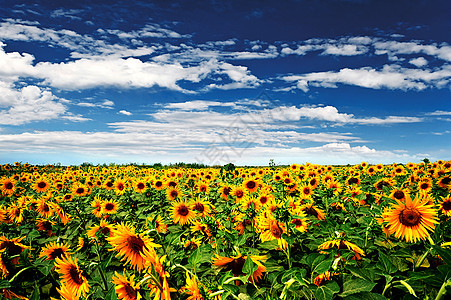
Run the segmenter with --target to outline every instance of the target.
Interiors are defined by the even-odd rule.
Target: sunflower
[[[205,216],[210,214],[211,212],[211,208],[212,204],[208,201],[206,200],[202,200],[199,196],[196,201],[191,202],[191,207],[190,205],[191,210],[192,210],[198,213],[201,217],[205,217]]]
[[[67,285],[63,284],[60,289],[56,288],[61,297],[61,300],[77,300],[79,299]],[[51,300],[55,300],[57,299],[51,298]]]
[[[185,299],[187,300],[204,300],[204,298],[200,291],[198,281],[195,275],[190,276],[188,272],[186,272],[186,285],[182,287],[179,291],[186,294],[191,295]]]
[[[113,190],[114,188],[114,184],[111,178],[108,179],[104,182],[103,187],[107,190]]]
[[[220,193],[222,199],[223,198],[224,200],[228,200],[228,198],[232,191],[232,188],[230,186],[226,185],[220,188],[218,192]]]
[[[427,177],[425,177],[419,182],[418,183],[418,188],[420,192],[427,193],[432,189],[432,179]]]
[[[58,274],[59,272],[60,279],[62,284],[67,286],[68,289],[74,293],[76,297],[80,297],[82,293],[85,298],[89,290],[89,284],[86,278],[82,275],[82,271],[79,267],[77,263],[77,259],[70,256],[65,257],[55,257],[55,269]]]
[[[112,277],[112,281],[115,286],[115,290],[117,295],[119,299],[130,300],[138,300],[142,298],[142,297],[140,293],[140,283],[135,284],[134,279],[135,275],[132,275],[129,279],[124,276],[119,274],[120,273],[115,272],[114,276]]]
[[[233,187],[231,193],[232,196],[235,196],[236,200],[236,202],[240,202],[246,194],[246,191],[242,187],[236,186],[237,187]]]
[[[254,193],[258,188],[259,186],[259,182],[254,179],[249,179],[245,181],[244,181],[242,186],[249,191],[250,194]]]
[[[299,188],[300,194],[300,199],[303,200],[307,199],[311,199],[312,196],[314,192],[314,189],[309,185],[304,183],[302,184],[301,184]]]
[[[174,223],[179,223],[182,225],[192,222],[196,215],[194,211],[190,209],[190,205],[185,202],[181,200],[181,201],[172,203],[171,213]]]
[[[54,211],[53,210],[54,204],[46,199],[46,197],[44,197],[39,199],[35,202],[37,207],[36,208],[36,212],[41,216],[46,218],[50,218],[53,214]]]
[[[301,210],[307,215],[313,216],[319,220],[323,220],[325,219],[325,215],[324,211],[317,207],[311,203],[309,204],[305,204],[300,207]]]
[[[179,187],[177,186],[175,187],[170,187],[166,189],[166,195],[167,199],[171,201],[177,199],[177,198],[181,198],[182,194],[182,193]]]
[[[381,178],[381,179],[377,181],[374,185],[377,191],[382,191],[384,186],[386,187],[390,187],[394,185],[394,181],[388,178]]]
[[[208,238],[212,236],[212,234],[208,224],[203,223],[200,221],[195,221],[191,227],[191,229],[190,229],[192,233],[199,232],[203,235],[203,236]]]
[[[447,196],[449,197],[441,197],[442,199],[439,203],[439,207],[441,211],[446,215],[444,216],[451,216],[451,196]]]
[[[198,185],[197,190],[199,193],[203,193],[208,194],[210,191],[210,189],[208,185],[204,183],[202,183]]]
[[[167,230],[167,224],[166,224],[160,214],[155,217],[150,216],[148,218],[147,216],[148,224],[153,224],[153,222],[155,222],[153,226],[154,229],[159,233],[165,233]]]
[[[67,256],[71,255],[70,251],[70,247],[67,243],[62,244],[55,242],[50,242],[44,247],[42,249],[39,255],[39,257],[48,257],[44,260],[53,260],[57,258],[67,257]]]
[[[116,194],[119,195],[123,195],[127,190],[127,188],[126,181],[122,180],[123,179],[119,179],[114,182],[114,189]]]
[[[27,300],[29,299],[23,296],[19,295],[18,295],[10,290],[8,289],[3,289],[2,292],[3,297],[6,299],[14,299]]]
[[[107,200],[102,203],[102,205],[101,210],[102,214],[107,214],[109,215],[117,213],[117,211],[119,207],[119,203],[115,200],[111,199],[112,200]]]
[[[189,249],[194,250],[198,248],[201,244],[201,238],[190,238],[192,239],[188,239],[184,240],[183,244],[185,249]]]
[[[143,193],[146,189],[147,187],[145,181],[141,180],[136,180],[133,184],[133,188],[135,192],[139,193]]]
[[[165,187],[165,186],[163,181],[158,179],[159,180],[155,180],[153,183],[153,187],[157,190],[160,190]]]
[[[232,271],[234,276],[239,276],[244,275],[243,270],[242,270],[245,262],[249,257],[258,267],[248,279],[254,283],[257,282],[262,276],[265,271],[266,273],[266,267],[261,263],[267,259],[266,256],[250,255],[248,256],[244,255],[244,256],[237,252],[237,255],[231,257],[227,257],[219,256],[216,252],[212,260],[213,266],[218,267],[226,271]]]
[[[168,282],[169,273],[163,269],[163,264],[166,256],[160,257],[156,254],[155,248],[145,248],[143,253],[144,257],[145,264],[146,270],[152,274],[152,276],[147,276],[148,280],[151,279],[147,287],[150,291],[150,295],[154,295],[154,299],[167,300],[171,300],[170,293],[177,290],[170,288]]]
[[[420,239],[422,240],[429,237],[429,231],[433,231],[437,223],[437,211],[432,205],[428,205],[422,198],[417,197],[413,200],[407,198],[405,202],[398,201],[390,206],[388,210],[383,212],[382,216],[385,222],[387,223],[390,234],[395,234],[395,237],[404,239],[408,242],[415,242]]]
[[[100,235],[106,238],[112,236],[114,228],[114,225],[111,224],[104,220],[100,220],[100,224],[92,226],[87,232],[88,237],[92,238],[97,239],[97,235]]]
[[[17,224],[20,224],[23,220],[23,212],[25,207],[24,206],[19,204],[20,203],[14,203],[7,209],[8,219],[9,220],[10,220]],[[0,219],[1,221],[1,217]]]
[[[49,237],[50,236],[52,235],[53,225],[57,224],[53,221],[44,219],[37,219],[36,222],[37,230],[42,231],[46,231]]]
[[[450,175],[444,175],[444,176],[439,179],[438,179],[437,183],[440,187],[444,188],[448,188],[451,187],[451,179]]]
[[[2,195],[11,196],[16,190],[16,186],[15,181],[8,178],[2,178],[0,181],[0,189],[2,193]]]
[[[407,198],[410,197],[408,189],[396,188],[392,190],[389,196],[390,199],[401,201],[406,201]]]
[[[337,250],[343,249],[347,249],[353,251],[355,256],[354,257],[358,260],[360,260],[360,256],[364,256],[365,255],[363,250],[356,245],[350,242],[345,240],[333,239],[334,240],[327,241],[323,243],[319,246],[318,247],[319,250],[326,250],[336,246]],[[320,251],[321,254],[324,251]]]
[[[258,227],[260,231],[260,238],[262,242],[274,240],[277,240],[280,248],[286,249],[288,243],[282,238],[282,234],[286,233],[287,231],[285,224],[274,219],[274,217],[266,217],[262,215],[258,219]]]
[[[103,206],[102,201],[97,195],[91,203],[91,207],[95,208],[91,211],[97,218],[99,218],[103,215],[102,206]]]
[[[33,187],[37,192],[42,193],[46,192],[50,187],[50,183],[44,178],[40,178],[34,183]]]
[[[18,254],[20,254],[26,249],[31,250],[31,247],[23,244],[20,242],[26,237],[21,237],[9,239],[2,235],[0,238],[0,253],[3,249],[7,253],[9,257],[14,256],[15,256],[11,261],[12,264],[16,264],[19,262],[19,258]]]
[[[88,187],[78,182],[77,183],[76,182],[72,188],[72,195],[79,197],[82,197],[88,195],[89,191]]]
[[[333,279],[331,278],[334,276],[336,276],[340,274],[335,272],[331,273],[330,271],[324,271],[326,272],[322,273],[315,277],[314,282],[314,284],[318,286],[322,285],[325,281],[329,281]]]
[[[126,223],[122,223],[117,225],[113,231],[113,235],[106,240],[114,247],[110,251],[118,251],[117,257],[122,256],[121,262],[125,260],[125,264],[130,263],[131,267],[139,272],[144,268],[144,264],[143,251],[148,248],[159,247],[159,245],[152,243],[152,239],[149,238],[143,234],[139,234],[135,233],[135,228],[130,225]]]

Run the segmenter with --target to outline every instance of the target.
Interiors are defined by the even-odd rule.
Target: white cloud
[[[0,110],[0,124],[5,125],[19,125],[29,123],[35,121],[40,121],[54,119],[65,116],[66,108],[50,91],[42,90],[36,86],[28,86],[24,87],[20,90],[16,90],[0,85],[0,91],[6,91],[9,101],[7,104],[3,103],[3,107],[5,104],[8,109]]]
[[[397,65],[385,65],[383,68],[378,70],[370,67],[366,67],[358,69],[354,69],[344,68],[337,72],[333,71],[308,73],[303,75],[293,75],[280,77],[281,79],[290,82],[295,82],[297,87],[304,91],[308,91],[308,86],[333,87],[337,87],[337,84],[343,84],[354,85],[367,88],[378,89],[382,88],[407,90],[411,89],[416,90],[422,90],[428,87],[442,88],[449,85],[451,74],[451,65],[444,65],[443,67],[432,70],[423,70],[404,68]]]
[[[425,114],[427,115],[431,115],[435,116],[444,115],[451,115],[451,111],[447,111],[437,110],[436,111],[428,113]]]
[[[412,59],[408,62],[411,64],[417,67],[423,67],[427,65],[428,63],[428,61],[423,57],[420,57]]]
[[[121,110],[117,113],[129,116],[133,115],[132,114],[131,112],[125,110]]]

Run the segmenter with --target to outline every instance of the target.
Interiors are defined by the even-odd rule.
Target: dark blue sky
[[[267,164],[270,158],[280,163],[357,163],[363,160],[375,163],[418,161],[426,157],[433,159],[451,159],[451,106],[450,102],[451,60],[451,1],[337,1],[147,1],[130,3],[126,1],[50,1],[27,2],[5,1],[0,10],[0,163],[14,162],[78,164],[85,161],[94,163],[161,162],[165,163],[181,161],[208,163]]]

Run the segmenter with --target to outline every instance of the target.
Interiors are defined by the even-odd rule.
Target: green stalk
[[[445,295],[447,291],[446,292],[446,287],[449,286],[451,286],[451,279],[446,280],[448,281],[444,281],[435,299],[436,300],[441,300]]]

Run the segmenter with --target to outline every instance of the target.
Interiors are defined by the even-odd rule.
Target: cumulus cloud
[[[121,110],[117,113],[129,116],[133,115],[132,114],[131,112],[125,110]]]

